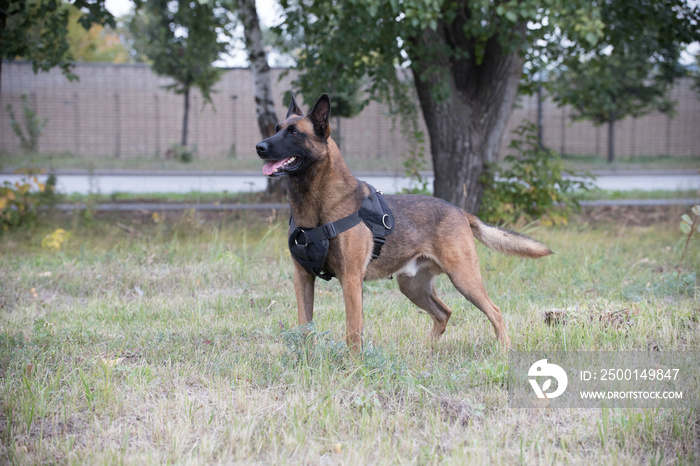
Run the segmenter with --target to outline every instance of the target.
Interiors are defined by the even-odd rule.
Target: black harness
[[[341,233],[350,229],[363,221],[373,234],[374,244],[371,260],[377,259],[385,242],[385,237],[393,232],[395,224],[393,215],[381,193],[376,191],[374,187],[368,184],[371,194],[363,199],[360,209],[347,217],[310,230],[306,230],[296,227],[290,214],[290,225],[289,248],[292,256],[308,272],[327,281],[334,277],[334,274],[324,270],[325,263],[329,248],[329,240]]]

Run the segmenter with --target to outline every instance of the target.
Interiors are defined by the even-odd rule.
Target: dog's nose
[[[257,153],[261,155],[266,153],[268,149],[268,144],[264,141],[259,143],[255,146]]]

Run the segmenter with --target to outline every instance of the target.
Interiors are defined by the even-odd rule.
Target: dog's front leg
[[[294,264],[294,284],[298,310],[298,324],[301,326],[306,325],[312,322],[313,318],[314,292],[315,276],[309,273],[295,261]]]
[[[342,278],[341,282],[346,311],[346,338],[347,344],[351,351],[356,354],[360,352],[362,348],[363,310],[363,281],[361,276],[357,275],[346,276]]]

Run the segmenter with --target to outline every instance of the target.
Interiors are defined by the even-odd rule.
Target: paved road
[[[198,172],[190,174],[174,173],[160,173],[124,172],[69,173],[59,173],[57,189],[62,193],[94,193],[109,194],[117,192],[136,193],[149,193],[170,192],[185,193],[193,191],[206,192],[255,192],[265,190],[267,181],[266,177],[258,173],[232,173]],[[596,185],[602,189],[626,191],[631,190],[700,190],[700,173],[693,170],[668,171],[641,171],[619,173],[605,172],[598,175]],[[402,176],[367,174],[360,173],[357,177],[388,193],[394,193],[409,185],[410,181]],[[0,173],[0,182],[19,180],[22,176],[6,173]],[[428,177],[431,183],[433,177]]]

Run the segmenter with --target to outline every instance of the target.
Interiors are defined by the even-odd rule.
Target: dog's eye
[[[292,129],[291,131],[290,129],[290,134],[294,136],[299,135],[299,133],[296,129]]]

